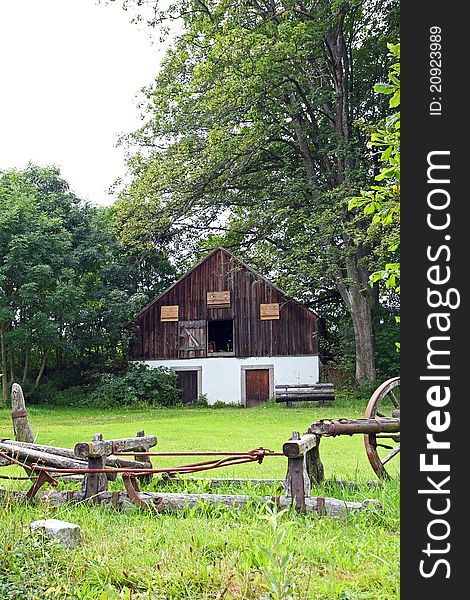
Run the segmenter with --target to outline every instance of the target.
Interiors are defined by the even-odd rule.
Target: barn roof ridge
[[[288,299],[296,303],[302,308],[310,313],[312,313],[318,317],[317,313],[313,310],[292,297],[271,281],[268,278],[251,267],[231,252],[222,246],[217,246],[211,250],[191,268],[187,271],[176,281],[172,284],[145,306],[135,315],[134,320],[151,307],[155,303],[165,296],[168,292],[174,288],[218,251],[220,250],[228,255],[246,269],[258,277],[262,279]]]

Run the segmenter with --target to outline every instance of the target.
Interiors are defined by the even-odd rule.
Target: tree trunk
[[[45,349],[42,362],[37,376],[33,387],[33,391],[36,390],[39,384],[45,369],[50,348],[46,348],[48,349]]]
[[[11,383],[12,382],[16,379],[15,375],[14,362],[14,358],[12,354],[13,353],[10,353],[9,358],[10,379]]]
[[[375,361],[373,343],[372,316],[372,304],[368,293],[363,293],[354,286],[352,293],[353,299],[350,311],[355,335],[356,363],[356,373],[355,378],[358,383],[375,380]]]
[[[1,359],[2,381],[2,397],[5,404],[8,398],[8,377],[7,360],[3,326],[0,330],[0,345]]]
[[[341,296],[346,305],[351,316],[354,331],[356,358],[356,369],[355,378],[357,383],[375,380],[375,361],[373,339],[372,311],[374,304],[375,291],[369,284],[369,275],[367,269],[359,265],[360,261],[366,254],[366,250],[362,248],[357,248],[355,254],[349,254],[346,259],[346,270],[337,269],[337,285]],[[347,244],[350,240],[345,234],[344,238]],[[348,284],[344,283],[346,278]]]
[[[22,380],[23,385],[26,381],[28,376],[29,370],[30,352],[30,348],[28,347],[25,352],[24,365]]]

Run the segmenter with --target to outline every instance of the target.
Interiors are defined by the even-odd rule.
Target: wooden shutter
[[[174,306],[168,305],[170,306],[161,306],[161,322],[171,322],[178,321],[179,309],[179,305],[172,305]]]
[[[203,357],[207,356],[206,328],[206,321],[199,320],[197,321],[181,321],[179,324],[179,343],[178,354],[179,358],[188,358]]]
[[[223,291],[219,292],[207,292],[207,306],[210,308],[229,308],[231,304],[231,296],[230,291]]]
[[[270,304],[260,304],[260,320],[277,320],[280,318],[279,309],[279,303],[274,303]]]

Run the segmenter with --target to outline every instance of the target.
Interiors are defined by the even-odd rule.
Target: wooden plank
[[[316,384],[279,384],[275,386],[275,389],[308,389],[317,390],[315,389],[322,390],[334,390],[334,384],[330,383],[318,383]]]
[[[166,306],[161,306],[161,316],[160,318],[161,322],[173,322],[178,321],[179,317],[179,305],[168,305]]]
[[[274,303],[266,304],[260,303],[260,320],[279,320],[280,318],[279,303]]]
[[[277,403],[286,402],[288,407],[292,406],[292,402],[303,401],[318,401],[320,405],[323,405],[326,400],[335,400],[334,385],[331,383],[318,383],[316,384],[277,384],[275,387],[275,399]]]
[[[207,308],[225,308],[230,307],[231,303],[231,292],[227,290],[218,292],[214,291],[207,292]]]
[[[327,401],[336,399],[334,395],[298,396],[294,396],[287,395],[283,396],[276,396],[275,399],[276,403],[289,402],[317,401],[320,402]]]
[[[295,389],[281,391],[281,392],[277,391],[275,395],[282,396],[316,396],[329,395],[334,396],[333,390],[322,390],[310,389],[302,388],[304,389],[297,388],[293,388]]]

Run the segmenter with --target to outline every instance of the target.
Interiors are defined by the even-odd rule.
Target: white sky
[[[130,15],[123,11],[119,3],[106,6],[91,0],[0,0],[0,170],[23,167],[30,161],[43,165],[55,164],[78,196],[95,204],[110,204],[113,199],[106,191],[117,177],[124,175],[123,149],[115,147],[118,134],[138,129],[140,122],[135,96],[142,86],[150,84],[156,75],[162,55],[162,48],[156,43],[152,45],[148,28],[129,23]]]

